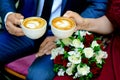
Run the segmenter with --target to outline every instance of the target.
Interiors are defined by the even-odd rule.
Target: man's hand
[[[6,26],[6,28],[9,33],[16,36],[23,36],[24,34],[21,28],[17,26],[20,26],[21,22],[19,21],[24,18],[21,14],[17,13],[12,13],[10,14],[9,14],[6,20],[6,24],[5,22]]]
[[[37,52],[36,57],[37,57],[47,54],[45,55],[49,55],[50,54],[52,49],[56,47],[55,43],[53,42],[57,39],[55,38],[57,37],[51,36],[49,37],[48,37],[44,40],[40,46],[38,53]]]

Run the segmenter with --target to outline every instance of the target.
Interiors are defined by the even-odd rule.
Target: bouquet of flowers
[[[84,31],[80,30],[80,31],[75,32],[71,37],[63,39],[60,39],[56,40],[56,48],[52,49],[51,54],[51,58],[54,62],[54,70],[57,74],[57,76],[62,76],[64,78],[67,76],[69,76],[69,79],[64,79],[65,80],[89,80],[96,77],[96,76],[100,74],[102,68],[104,63],[105,63],[105,60],[108,56],[106,52],[104,50],[103,38],[102,37],[90,32],[86,31]]]

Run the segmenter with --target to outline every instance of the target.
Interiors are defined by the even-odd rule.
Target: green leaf
[[[78,48],[78,52],[82,53],[83,51],[83,49],[82,48]]]
[[[67,59],[69,55],[68,52],[64,51],[64,59]]]
[[[80,77],[79,80],[85,80],[84,77]]]
[[[54,66],[53,71],[57,73],[59,70],[60,66],[58,64],[54,64]]]
[[[97,51],[101,50],[100,46],[95,46],[94,49],[94,51]]]
[[[65,45],[62,41],[61,38],[60,41],[63,48]]]
[[[102,64],[97,64],[97,67],[102,68]]]
[[[82,43],[84,40],[85,39],[81,37],[80,32],[81,31],[78,31],[78,35],[77,39],[79,39]]]
[[[78,31],[78,39],[81,40],[80,31]]]
[[[57,73],[59,70],[60,69],[66,70],[67,69],[63,66],[58,64],[54,64],[54,66],[53,71]]]
[[[89,78],[92,78],[93,76],[93,74],[91,72],[88,74]]]

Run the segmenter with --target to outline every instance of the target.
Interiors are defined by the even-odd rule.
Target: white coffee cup
[[[61,38],[61,39],[64,38],[70,37],[73,33],[76,26],[75,22],[73,22],[75,21],[70,18],[62,17],[57,17],[53,19],[51,23],[51,29],[53,33],[56,37]]]
[[[46,31],[46,29],[47,23],[45,19],[38,17],[27,17],[29,18],[24,18],[26,19],[22,20],[21,25],[23,31],[26,36],[32,39],[37,39],[43,36]]]

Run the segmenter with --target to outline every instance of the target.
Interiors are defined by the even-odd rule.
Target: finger
[[[22,19],[19,19],[15,18],[14,21],[11,21],[16,25],[21,25],[21,21],[20,20]]]
[[[24,35],[23,31],[19,28],[18,29],[15,33],[16,36],[24,36]],[[18,31],[18,32],[17,33],[17,31]]]
[[[48,42],[47,45],[45,45],[42,49],[43,51],[48,50],[53,46],[55,46],[55,43],[51,41],[52,42]]]
[[[20,14],[17,14],[15,15],[16,19],[16,24],[17,22],[19,26],[21,24],[21,20],[25,19],[23,18],[25,17]]]
[[[13,32],[12,27],[14,27],[16,26],[9,22],[6,23],[6,28],[7,30],[10,34],[14,34],[14,30]]]
[[[36,52],[36,57],[42,56],[44,54],[43,51],[44,47],[43,49],[44,45],[46,45],[48,41],[46,40],[48,39],[45,39],[40,46],[40,48],[38,52],[37,54]]]
[[[53,45],[49,48],[49,50],[44,53],[47,55],[51,54],[51,50],[57,46]]]
[[[15,13],[11,13],[13,14],[8,15],[6,22],[9,21],[14,24],[16,25],[20,25],[20,20],[24,18],[21,14]]]
[[[55,41],[56,37],[52,36],[48,37],[42,42],[42,43],[40,47],[41,47],[45,46],[48,42],[52,42]]]
[[[47,44],[48,40],[49,39],[45,39],[40,46],[41,49],[43,46]]]
[[[47,55],[50,50],[51,52],[51,48],[52,50],[55,46],[56,48],[55,43],[54,45],[51,41],[51,43],[49,43],[45,46],[42,48],[41,47],[39,51],[36,55],[36,57],[42,56],[43,55],[47,53]]]
[[[44,54],[48,51],[49,51],[49,50],[51,47],[52,43],[48,43],[48,44],[41,48],[39,51],[40,55],[39,53],[40,56]]]
[[[53,41],[55,41],[56,37],[52,36],[51,37],[47,37],[42,43],[40,46],[39,52],[36,54],[36,57],[44,55],[45,53],[44,53],[44,50],[49,49],[48,47],[50,47],[51,45],[55,45],[55,43]],[[48,51],[48,50],[47,51]],[[46,52],[46,51],[45,51]]]
[[[20,15],[22,14],[17,13],[15,14],[16,18],[20,19],[24,19],[24,16]]]
[[[51,51],[49,51],[45,53],[47,54],[45,55],[50,55],[51,53]]]
[[[52,43],[50,44],[49,45],[44,47],[43,52],[45,53],[50,50],[54,48],[55,46],[56,45]]]
[[[13,23],[8,22],[6,26],[6,28],[8,31],[10,33],[17,36],[23,36],[24,34],[21,28],[17,27],[18,26],[11,24]]]
[[[72,16],[70,15],[72,12],[73,11],[68,11],[62,16],[64,17],[68,17],[68,18]]]
[[[37,52],[35,56],[38,57],[42,56],[43,54],[41,52]]]

